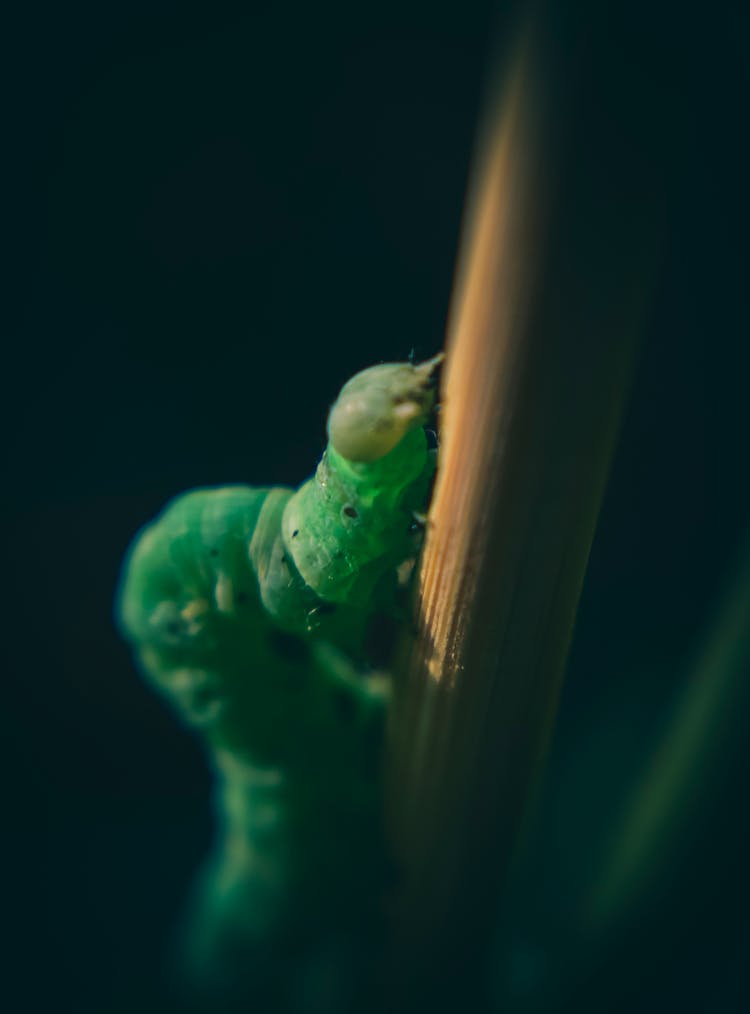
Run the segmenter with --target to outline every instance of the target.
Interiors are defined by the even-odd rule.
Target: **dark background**
[[[442,344],[464,195],[493,30],[510,39],[514,10],[477,4],[326,11],[130,4],[126,7],[74,4],[19,14],[9,27],[4,138],[8,216],[3,523],[6,534],[3,743],[6,752],[4,921],[13,945],[4,979],[13,1010],[129,1011],[158,1008],[158,956],[192,871],[209,843],[208,780],[197,745],[138,679],[112,626],[112,598],[121,557],[134,531],[172,495],[192,486],[230,482],[295,483],[310,473],[321,450],[326,409],[346,377],[374,361],[432,355]],[[743,28],[727,10],[568,4],[549,10],[549,28],[572,63],[583,65],[579,96],[586,124],[581,165],[595,163],[601,135],[616,135],[659,182],[664,223],[659,275],[648,313],[642,353],[589,567],[551,763],[550,786],[573,795],[564,844],[575,855],[575,814],[587,813],[579,835],[588,836],[603,800],[614,800],[678,692],[697,640],[725,586],[748,520],[746,182]],[[707,817],[676,861],[680,875],[644,909],[638,936],[573,996],[551,1000],[535,972],[506,1004],[637,1009],[740,1010],[749,999],[742,958],[748,958],[747,749],[737,749]],[[566,875],[553,830],[539,862]],[[609,747],[591,764],[580,751],[605,727]],[[556,907],[553,884],[534,909],[539,920]]]

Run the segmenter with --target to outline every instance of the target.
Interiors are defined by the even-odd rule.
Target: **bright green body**
[[[396,614],[397,566],[416,552],[412,513],[424,505],[434,466],[422,427],[411,430],[386,456],[369,463],[345,461],[330,445],[314,476],[298,490],[233,487],[195,491],[179,497],[136,538],[124,568],[118,608],[121,627],[133,645],[143,671],[176,706],[185,721],[204,735],[218,778],[218,816],[223,832],[196,901],[192,958],[208,977],[231,987],[236,955],[253,944],[275,957],[375,926],[386,864],[380,837],[380,748],[387,684],[382,674],[367,672],[366,630],[375,613]]]

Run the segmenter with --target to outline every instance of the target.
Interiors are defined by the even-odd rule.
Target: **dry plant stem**
[[[551,728],[582,582],[631,369],[652,267],[643,256],[644,234],[641,215],[607,215],[606,189],[598,178],[579,179],[550,140],[552,119],[529,41],[519,50],[501,102],[491,104],[480,144],[460,252],[443,381],[440,463],[418,583],[416,639],[403,646],[401,683],[390,727],[387,807],[394,850],[405,874],[397,912],[395,963],[400,995],[446,994],[448,980],[463,991],[489,937],[500,887]]]

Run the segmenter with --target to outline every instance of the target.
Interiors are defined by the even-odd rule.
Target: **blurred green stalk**
[[[728,742],[738,734],[738,723],[745,721],[750,669],[750,536],[739,554],[738,569],[724,595],[675,706],[673,716],[658,746],[645,764],[633,794],[624,806],[610,853],[605,858],[588,901],[587,916],[591,933],[598,934],[628,913],[644,895],[677,850],[689,824],[702,818],[708,794],[716,783]]]

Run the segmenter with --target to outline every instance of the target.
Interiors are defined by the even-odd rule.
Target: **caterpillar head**
[[[368,368],[357,374],[345,384],[331,410],[328,419],[328,437],[335,450],[347,460],[358,462],[370,462],[380,459],[393,450],[408,432],[426,422],[433,407],[435,398],[435,373],[444,356],[440,353],[432,359],[417,365],[406,363],[388,363]]]

